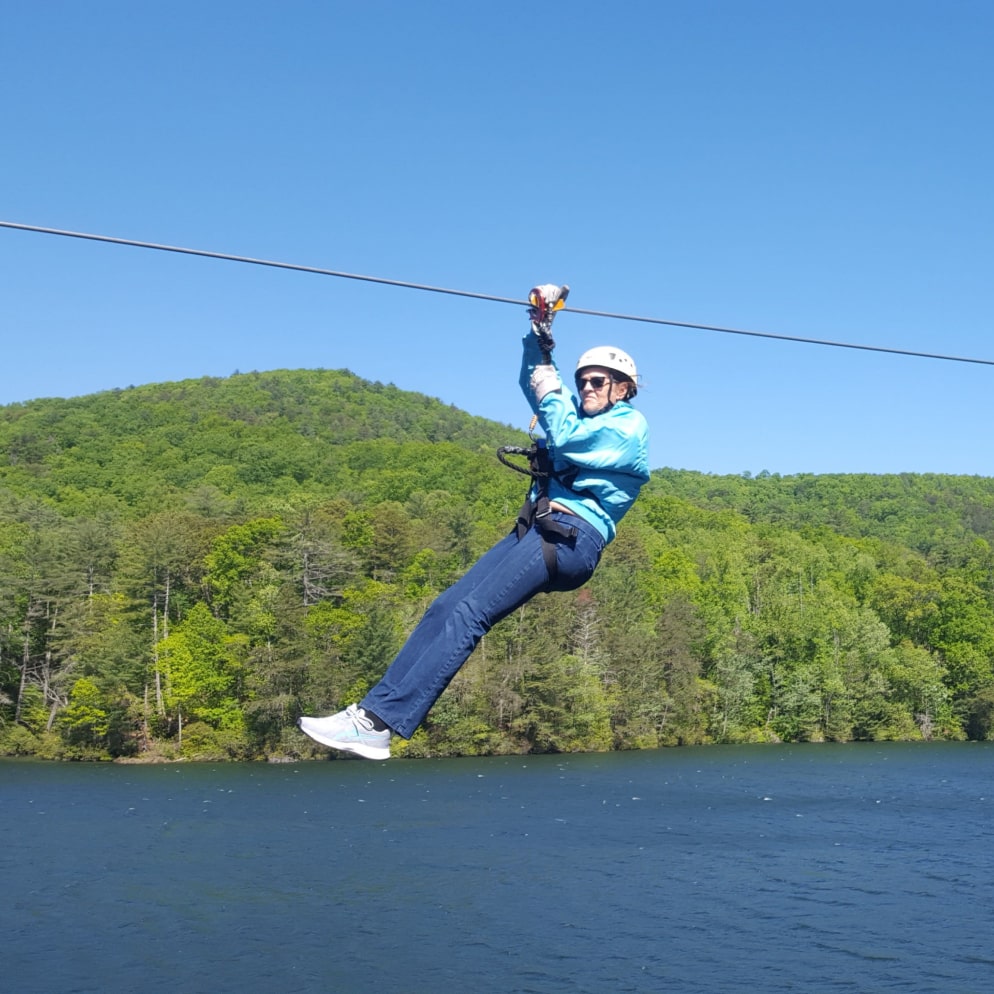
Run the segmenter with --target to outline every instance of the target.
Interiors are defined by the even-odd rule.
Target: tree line
[[[359,379],[346,371],[286,370],[132,388],[68,400],[45,399],[0,410],[0,754],[93,759],[288,759],[323,754],[295,729],[300,713],[327,713],[357,699],[378,678],[429,602],[510,527],[527,482],[494,459],[497,445],[527,442],[523,433],[466,414],[427,397]],[[726,476],[657,469],[591,582],[578,592],[540,596],[491,631],[400,755],[425,756],[651,748],[686,743],[991,738],[994,732],[994,479],[924,475]]]

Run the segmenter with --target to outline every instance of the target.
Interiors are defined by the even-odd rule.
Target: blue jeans
[[[573,539],[550,536],[556,547],[558,573],[551,586],[543,556],[541,535],[534,526],[519,540],[514,531],[490,549],[466,574],[434,600],[378,684],[362,699],[361,704],[404,738],[410,738],[426,715],[481,639],[494,625],[541,591],[577,589],[591,577],[597,565],[606,542],[593,526],[576,516],[553,511],[552,517],[579,530]]]

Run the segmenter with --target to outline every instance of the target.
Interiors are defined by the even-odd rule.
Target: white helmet
[[[637,393],[638,377],[635,361],[626,352],[612,346],[597,346],[583,353],[578,360],[575,372],[578,373],[581,369],[592,366],[599,366],[620,374],[631,381],[632,387],[630,396],[634,397]]]

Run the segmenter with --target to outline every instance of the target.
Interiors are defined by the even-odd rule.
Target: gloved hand
[[[535,367],[530,378],[530,387],[537,403],[541,403],[544,397],[551,392],[562,390],[562,382],[557,368],[552,365],[543,364]]]

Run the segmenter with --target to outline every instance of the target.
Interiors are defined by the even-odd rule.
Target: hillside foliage
[[[471,416],[431,398],[359,379],[347,371],[286,370],[145,386],[67,400],[45,399],[0,409],[0,753],[64,758],[292,758],[324,754],[295,729],[301,713],[329,713],[359,698],[382,672],[429,602],[509,528],[528,482],[493,457],[497,445],[527,442],[522,432]],[[994,479],[927,475],[721,476],[657,469],[591,582],[572,594],[541,595],[489,633],[410,742],[396,742],[397,755],[425,756],[651,748],[684,743],[992,738],[994,729]]]

